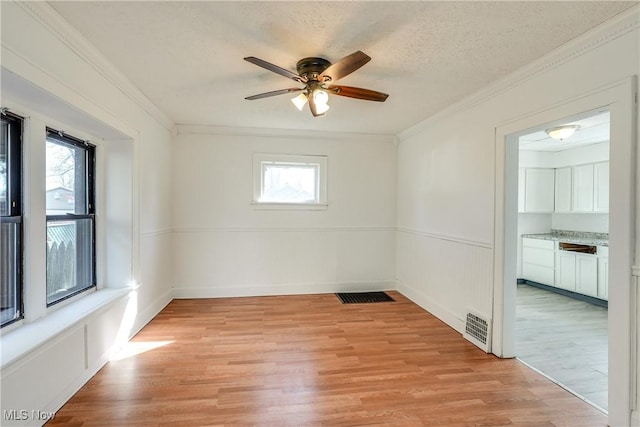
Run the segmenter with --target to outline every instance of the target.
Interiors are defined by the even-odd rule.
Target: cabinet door
[[[555,176],[554,169],[547,169],[527,168],[525,172],[525,212],[553,212],[554,208],[554,186]]]
[[[560,168],[555,170],[555,212],[570,212],[571,210],[572,177],[572,169],[569,167],[565,168]]]
[[[561,288],[572,291],[576,291],[576,255],[572,253],[559,251],[556,255],[555,272],[555,286]]]
[[[598,286],[597,297],[606,300],[608,299],[608,258],[604,258],[598,257]]]
[[[609,212],[609,162],[603,162],[594,164],[594,212]]]
[[[573,180],[572,184],[573,194],[572,207],[574,212],[593,212],[594,198],[594,171],[593,164],[586,164],[588,165],[577,166],[573,167]]]
[[[584,255],[576,254],[576,292],[587,295],[597,297],[598,295],[598,285],[597,280],[598,276],[597,269],[597,258],[593,255]]]

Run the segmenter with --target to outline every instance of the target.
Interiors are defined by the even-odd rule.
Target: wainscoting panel
[[[174,231],[174,297],[181,298],[317,293],[395,289],[394,270],[394,229],[385,227],[375,228],[338,228],[184,229]]]
[[[464,328],[464,319],[468,309],[484,315],[487,319],[492,317],[492,279],[493,263],[491,247],[487,244],[427,234],[412,230],[401,229],[397,231],[396,268],[398,290],[428,311],[435,315],[455,329],[462,333]]]

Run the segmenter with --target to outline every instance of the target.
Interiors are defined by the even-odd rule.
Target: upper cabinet
[[[605,213],[609,211],[609,162],[600,162],[573,167],[572,180],[572,212],[594,212]]]
[[[594,172],[593,164],[588,164],[584,165],[573,167],[573,183],[572,188],[573,192],[572,196],[573,200],[572,207],[572,212],[593,212],[594,200]]]
[[[609,162],[603,162],[594,164],[594,204],[593,208],[594,212],[609,212]]]
[[[609,209],[609,161],[554,169],[544,168],[519,168],[519,188],[518,211],[523,212],[546,213],[607,213]]]
[[[571,197],[572,193],[572,170],[570,166],[565,168],[559,168],[555,170],[555,212],[571,212],[571,207],[572,201]]]
[[[554,211],[554,169],[544,168],[521,168],[519,176],[519,212],[550,213]]]

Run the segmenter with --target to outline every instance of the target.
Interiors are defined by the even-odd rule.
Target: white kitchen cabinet
[[[539,283],[552,286],[554,285],[554,257],[555,241],[537,239],[523,238],[522,263],[522,278],[528,280]]]
[[[608,247],[601,246],[597,247],[597,251],[587,251],[583,252],[577,251],[587,249],[573,243],[559,242],[551,240],[522,237],[522,278],[534,282],[555,287],[585,295],[606,300],[608,296]]]
[[[524,212],[546,213],[550,213],[554,211],[554,193],[555,169],[537,168],[525,168],[524,191]]]
[[[582,254],[575,254],[575,265],[576,269],[575,278],[575,291],[582,294],[597,297],[598,295],[598,261],[596,255]]]
[[[559,168],[555,170],[555,212],[570,212],[572,207],[572,167],[567,167],[565,168]]]
[[[609,162],[603,162],[594,164],[594,199],[593,212],[609,212]]]
[[[576,291],[576,254],[569,252],[557,251],[555,259],[555,286],[564,289],[572,291]]]
[[[594,208],[594,164],[585,164],[587,165],[576,166],[572,168],[573,173],[572,176],[572,188],[573,192],[572,197],[572,212],[593,212]]]
[[[597,288],[598,286],[597,294],[598,298],[606,300],[608,299],[608,247],[598,246],[598,277]]]

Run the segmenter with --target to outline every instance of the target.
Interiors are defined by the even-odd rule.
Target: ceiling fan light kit
[[[244,60],[305,85],[303,88],[290,88],[273,91],[246,97],[247,100],[254,100],[294,92],[302,92],[291,100],[300,111],[308,103],[313,117],[321,116],[330,109],[328,104],[329,94],[371,101],[383,102],[387,99],[388,94],[367,89],[329,84],[354,72],[372,59],[361,51],[357,51],[347,56],[332,64],[326,59],[315,57],[304,58],[298,61],[296,65],[297,74],[256,57],[245,57]]]
[[[291,99],[292,103],[298,108],[298,110],[302,111],[302,110],[308,101],[307,97],[309,96],[305,93],[302,93]]]

